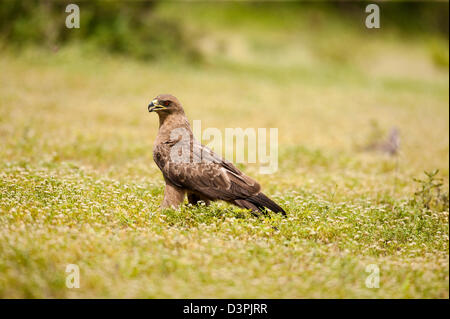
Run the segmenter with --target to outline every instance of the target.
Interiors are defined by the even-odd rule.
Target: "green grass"
[[[367,36],[364,32],[348,30],[346,40],[339,31],[322,29],[313,34],[290,26],[291,20],[269,32],[248,21],[247,32],[235,33],[221,20],[215,24],[187,14],[184,19],[192,28],[208,26],[205,42],[206,63],[193,66],[177,62],[139,62],[92,52],[82,47],[68,47],[52,53],[31,48],[18,54],[5,50],[0,53],[0,284],[0,298],[122,298],[210,298],[214,297],[271,298],[449,298],[448,178],[449,152],[448,70],[435,65],[424,38],[402,41],[395,34]],[[258,175],[258,165],[240,165],[245,172],[259,180],[265,192],[287,209],[288,217],[273,216],[257,219],[249,213],[223,203],[214,203],[210,208],[185,206],[179,211],[158,209],[163,197],[163,179],[152,159],[152,145],[157,132],[157,118],[145,109],[152,97],[168,91],[181,99],[190,120],[201,119],[203,128],[250,127],[279,127],[279,171],[270,175]],[[401,131],[401,151],[397,158],[358,150],[374,136],[375,125],[385,135],[392,125]],[[440,193],[423,189],[413,178],[425,178],[423,172],[438,169],[443,182]],[[81,270],[79,290],[65,287],[67,264],[77,264]],[[376,264],[380,269],[380,288],[366,288],[367,265]],[[164,14],[174,14],[168,6]]]

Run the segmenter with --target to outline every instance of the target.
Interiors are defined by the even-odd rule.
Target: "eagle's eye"
[[[161,104],[166,107],[170,105],[170,101],[162,101],[162,103]]]

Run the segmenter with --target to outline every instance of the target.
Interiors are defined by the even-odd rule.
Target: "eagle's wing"
[[[164,164],[163,172],[166,178],[175,185],[202,194],[208,198],[213,200],[217,199],[229,201],[233,201],[237,199],[244,199],[252,196],[256,194],[260,191],[260,185],[255,181],[241,172],[231,163],[223,159],[208,148],[195,141],[187,147],[190,151],[189,161],[177,161],[169,160]]]

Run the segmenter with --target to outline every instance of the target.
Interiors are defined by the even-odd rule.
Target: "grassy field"
[[[139,62],[70,45],[55,52],[28,48],[19,54],[4,48],[0,55],[0,298],[225,298],[449,298],[449,227],[448,223],[449,125],[449,94],[448,67],[436,66],[433,49],[443,47],[448,60],[448,42],[438,38],[406,38],[398,34],[369,33],[335,21],[332,30],[305,31],[302,19],[286,19],[278,26],[278,21],[246,22],[245,32],[236,33],[240,24],[225,25],[226,17],[204,20],[201,9],[183,18],[195,30],[209,30],[198,39],[207,61],[193,66],[180,61]],[[220,202],[208,207],[184,207],[179,211],[158,211],[163,195],[163,179],[152,159],[152,145],[157,132],[157,117],[147,112],[148,102],[159,93],[173,93],[182,101],[190,120],[202,119],[202,127],[279,128],[279,170],[274,174],[260,176],[257,165],[239,165],[249,175],[259,180],[265,192],[287,209],[288,219],[275,216],[257,219],[249,213]],[[401,148],[398,156],[359,151],[362,146],[388,132],[395,125],[401,132]],[[80,289],[66,289],[66,264],[77,264],[80,269]],[[367,265],[376,264],[380,270],[380,288],[366,288]],[[443,185],[430,190],[431,182],[415,182],[413,178],[426,179],[424,172],[437,169]],[[170,17],[174,10],[169,6],[161,10]]]

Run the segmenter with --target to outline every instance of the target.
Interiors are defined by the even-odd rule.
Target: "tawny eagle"
[[[202,200],[207,206],[211,201],[222,200],[242,208],[251,210],[255,214],[265,213],[267,208],[274,212],[286,215],[285,211],[277,204],[261,192],[261,187],[256,181],[242,173],[230,162],[222,158],[196,140],[193,135],[190,125],[181,104],[177,98],[171,95],[164,94],[156,97],[148,106],[148,111],[157,113],[159,117],[159,131],[154,145],[153,156],[155,162],[162,172],[165,182],[164,198],[161,207],[165,208],[170,207],[177,208],[183,203],[186,193],[190,204],[197,204]]]

